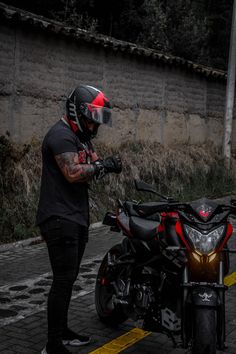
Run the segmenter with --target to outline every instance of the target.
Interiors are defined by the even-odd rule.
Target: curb
[[[38,236],[34,237],[23,240],[18,241],[11,243],[4,244],[0,245],[0,253],[10,251],[17,248],[29,246],[37,244],[44,242],[41,236]],[[89,230],[93,230],[99,228],[103,226],[102,222],[98,222],[90,225]]]

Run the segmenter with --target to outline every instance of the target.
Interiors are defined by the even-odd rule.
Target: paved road
[[[0,353],[7,354],[32,354],[39,353],[45,343],[47,329],[45,308],[47,295],[51,282],[50,268],[46,248],[44,242],[36,245],[13,249],[0,254]],[[117,329],[112,329],[101,324],[97,318],[94,305],[94,285],[97,269],[103,256],[112,245],[120,242],[123,237],[119,234],[110,232],[108,228],[102,227],[91,231],[90,240],[83,261],[79,278],[75,286],[70,311],[70,321],[72,329],[92,335],[93,341],[89,346],[72,351],[76,353],[88,353],[132,329],[134,325],[133,321],[128,321]],[[165,336],[161,334],[152,334],[124,351],[124,353],[151,354],[169,354],[186,353],[181,349],[173,349],[171,341]],[[228,290],[226,301],[227,305],[227,330],[229,347],[224,353],[236,353],[236,285]],[[236,257],[232,257],[232,271],[236,271]]]

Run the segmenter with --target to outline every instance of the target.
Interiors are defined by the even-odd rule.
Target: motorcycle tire
[[[126,321],[128,317],[123,310],[122,306],[120,304],[114,305],[112,302],[112,297],[114,294],[114,289],[111,283],[114,279],[114,274],[109,274],[111,273],[108,268],[108,252],[104,258],[99,268],[97,277],[96,281],[95,292],[95,304],[97,313],[100,320],[104,323],[111,326],[116,326]],[[122,253],[122,247],[119,243],[110,249],[109,252],[112,256],[119,257]]]
[[[216,354],[217,331],[216,328],[216,313],[215,309],[209,308],[196,308],[193,320],[193,333],[192,350],[192,354]]]

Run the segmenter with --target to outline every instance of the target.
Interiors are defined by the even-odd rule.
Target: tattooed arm
[[[94,162],[98,160],[99,158],[96,152],[92,152],[91,155],[91,162]]]
[[[92,179],[93,176],[95,172],[95,168],[94,165],[88,164],[80,164],[79,162],[79,158],[78,153],[74,152],[64,152],[66,153],[62,153],[55,156],[56,161],[60,169],[64,176],[70,183],[79,182],[86,182]]]

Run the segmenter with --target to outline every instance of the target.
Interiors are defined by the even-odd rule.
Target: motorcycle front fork
[[[226,336],[225,319],[225,288],[223,287],[224,283],[224,264],[222,258],[219,265],[219,285],[223,286],[220,288],[218,292],[220,305],[218,310],[217,313],[217,336],[218,346],[220,350],[224,350],[226,346],[225,345]]]
[[[224,264],[222,259],[219,264],[219,277],[218,281],[219,287],[218,291],[219,301],[219,306],[217,310],[217,338],[218,346],[219,350],[223,350],[226,348],[225,343],[226,338],[225,317],[225,292],[226,288],[224,286]],[[186,306],[188,294],[189,289],[187,285],[189,281],[188,269],[186,265],[183,274],[183,281],[182,304],[182,324],[181,333],[183,348],[187,349],[189,339],[187,333],[187,327],[189,331],[190,322],[188,324],[187,311],[187,306]]]
[[[187,320],[187,310],[186,306],[188,294],[188,289],[187,285],[189,280],[188,269],[186,264],[183,274],[183,285],[182,300],[182,304],[181,309],[182,307],[181,326],[181,334],[183,346],[185,349],[188,347],[187,328],[186,324]]]

